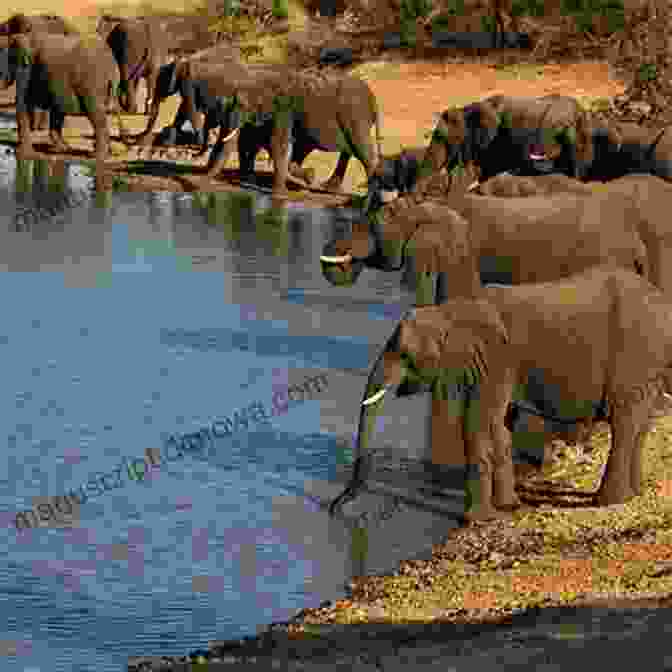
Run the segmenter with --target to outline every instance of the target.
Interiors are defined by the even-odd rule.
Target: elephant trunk
[[[356,498],[371,472],[372,458],[369,447],[370,440],[378,414],[382,409],[384,397],[387,390],[402,382],[403,370],[398,353],[399,334],[400,328],[398,325],[374,364],[368,378],[360,409],[353,473],[349,483],[343,492],[331,503],[329,510],[331,515],[340,510],[345,503]]]

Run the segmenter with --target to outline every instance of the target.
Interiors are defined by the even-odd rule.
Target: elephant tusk
[[[350,263],[353,259],[351,254],[350,253],[340,256],[329,256],[321,255],[320,258],[321,261],[327,263],[341,264]]]
[[[672,400],[672,395],[669,394],[665,392],[662,394],[667,398],[671,400]]]
[[[365,406],[371,405],[383,397],[386,392],[386,388],[382,388],[382,389],[366,399],[362,401],[362,405]]]
[[[240,131],[240,128],[237,128],[225,137],[222,141],[224,144],[238,135]]]
[[[471,185],[467,187],[467,192],[472,191],[477,188],[480,184],[480,183],[477,179],[476,181],[471,184]]]

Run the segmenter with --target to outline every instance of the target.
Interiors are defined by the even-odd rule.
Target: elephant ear
[[[464,162],[473,161],[478,159],[481,153],[487,149],[497,135],[499,127],[504,123],[504,118],[489,101],[483,101],[466,107],[464,111],[464,117],[466,129],[466,134]]]
[[[458,212],[443,207],[439,212],[433,213],[437,206],[430,203],[426,203],[421,206],[424,212],[428,215],[410,238],[404,251],[404,258],[416,273],[445,273],[450,296],[475,296],[481,289],[480,278],[471,240],[469,223]]]
[[[460,367],[471,376],[470,383],[475,384],[487,378],[495,363],[502,358],[510,355],[506,347],[509,343],[509,335],[499,312],[493,304],[481,299],[476,300],[456,299],[439,306],[442,320],[438,323],[443,332],[441,344],[440,367],[442,371],[454,371]]]
[[[414,318],[402,321],[399,332],[399,351],[409,356],[418,369],[434,374],[437,382],[449,385],[464,381],[473,386],[487,377],[492,362],[507,355],[502,349],[509,343],[508,333],[495,306],[484,299],[451,299],[440,306],[417,307]]]

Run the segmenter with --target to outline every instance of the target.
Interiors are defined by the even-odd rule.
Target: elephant
[[[104,39],[111,49],[119,68],[121,78],[120,93],[120,103],[126,112],[134,114],[138,113],[137,94],[139,80],[144,77],[147,85],[147,97],[145,103],[145,115],[150,113],[150,102],[154,95],[160,66],[168,60],[169,37],[162,24],[141,18],[127,18],[115,19],[111,17],[103,16],[98,23],[97,32]]]
[[[667,127],[657,130],[651,129],[632,123],[612,123],[594,129],[592,133],[592,160],[585,174],[585,179],[606,181],[615,179],[630,173],[649,173],[667,180],[672,180],[672,127]]]
[[[404,148],[399,154],[386,157],[381,157],[375,170],[368,183],[367,199],[364,206],[364,211],[368,212],[392,201],[400,195],[409,193],[416,190],[419,182],[430,175],[431,168],[430,164],[425,162],[427,147]]]
[[[473,189],[473,193],[486,196],[509,197],[548,195],[560,193],[569,193],[591,195],[595,192],[590,185],[562,174],[552,174],[533,176],[519,176],[504,172],[481,182]]]
[[[325,244],[320,260],[323,276],[334,286],[353,286],[365,267],[386,271],[403,271],[408,279],[417,283],[417,304],[440,303],[449,297],[468,296],[478,292],[482,283],[515,284],[556,280],[598,264],[614,264],[650,277],[651,269],[647,251],[637,229],[637,220],[642,216],[632,198],[625,194],[597,192],[590,198],[573,194],[516,198],[501,198],[455,193],[441,200],[423,201],[423,192],[415,192],[390,203],[368,217],[353,223],[351,234],[334,238]],[[609,235],[605,235],[605,221],[609,223]]]
[[[29,158],[33,153],[31,137],[30,115],[38,108],[50,111],[50,136],[58,151],[69,151],[62,135],[65,114],[86,114],[94,128],[96,141],[96,158],[102,160],[109,153],[109,133],[106,114],[106,108],[116,108],[120,131],[124,132],[123,124],[115,101],[119,80],[119,71],[111,52],[105,43],[97,37],[86,41],[80,37],[31,32],[10,37],[5,71],[0,72],[0,86],[6,87],[16,81],[17,87],[16,104],[19,142],[16,153],[19,158]]]
[[[371,432],[387,391],[397,389],[397,396],[407,396],[425,388],[432,391],[432,460],[426,469],[437,491],[460,481],[466,492],[465,521],[499,517],[521,505],[515,491],[516,429],[512,433],[508,417],[512,401],[519,399],[570,420],[605,419],[611,426],[611,447],[602,481],[594,496],[597,506],[619,505],[642,494],[641,455],[652,409],[660,394],[670,392],[669,372],[672,365],[672,305],[667,297],[648,281],[626,269],[595,267],[566,279],[544,283],[485,287],[478,297],[452,299],[442,304],[411,309],[402,319],[371,369],[361,406],[354,469],[349,485],[330,505],[331,514],[356,496],[371,470],[371,456],[368,446]],[[522,436],[529,443],[535,436]]]
[[[435,173],[445,167],[449,170],[459,162],[475,161],[479,165],[482,181],[502,172],[508,171],[524,175],[544,174],[558,172],[577,178],[582,177],[590,158],[590,140],[594,125],[592,118],[573,98],[553,94],[539,98],[513,98],[497,95],[461,108],[446,110],[440,115],[425,157]]]
[[[0,24],[0,35],[11,35],[19,33],[28,33],[32,31],[66,35],[77,34],[74,30],[68,26],[62,17],[55,15],[48,15],[44,14],[40,15],[28,16],[20,13],[11,16],[8,20]]]
[[[558,193],[562,191],[593,196],[597,189],[607,198],[611,195],[626,196],[631,203],[628,211],[633,214],[633,220],[638,233],[646,248],[649,265],[649,278],[656,286],[672,295],[672,225],[669,220],[668,212],[672,205],[672,186],[666,181],[653,175],[633,173],[602,184],[593,184],[580,182],[559,174],[530,177],[520,177],[501,174],[479,185],[475,193],[503,196],[534,195],[541,193]]]
[[[297,125],[306,126],[305,120],[310,119],[311,128],[319,127],[312,120],[317,112],[314,106],[314,100],[326,101],[322,91],[326,86],[338,98],[330,101],[330,109],[338,109],[339,101],[347,100],[354,80],[344,78],[341,86],[332,87],[332,79],[295,72],[287,66],[263,65],[244,65],[233,57],[224,62],[212,63],[204,59],[196,61],[187,59],[163,66],[159,73],[155,97],[146,129],[134,139],[146,144],[157,117],[160,100],[179,92],[183,98],[184,108],[183,115],[197,128],[196,111],[205,112],[205,126],[201,137],[205,150],[209,128],[220,126],[219,137],[209,159],[208,175],[214,177],[220,172],[231,152],[230,142],[241,132],[241,127],[273,114],[273,126],[270,148],[274,167],[273,193],[278,194],[286,192],[286,180]],[[347,152],[358,156],[367,169],[367,177],[374,171],[380,153],[380,136],[377,118],[375,123],[378,146],[377,157],[369,140],[370,123],[355,119],[337,113],[319,124],[320,141],[329,147],[338,145],[342,149],[341,159]],[[334,175],[342,177],[347,161],[340,160]]]
[[[27,16],[23,14],[16,14],[0,25],[0,36],[7,36],[19,33],[28,33],[32,31],[66,35],[75,34],[73,30],[68,26],[62,17],[55,15],[45,15]],[[47,110],[35,108],[30,111],[30,130],[47,130],[49,126],[49,114]],[[6,72],[7,64],[7,44],[3,44],[0,50],[0,72]]]
[[[294,141],[291,160],[299,166],[314,149],[333,152],[340,151],[338,162],[333,174],[322,186],[325,190],[340,190],[351,154],[359,159],[370,178],[374,164],[374,158],[369,139],[371,128],[375,125],[378,137],[379,112],[375,96],[365,81],[352,76],[327,77],[304,98],[302,110],[297,116],[294,128]],[[241,177],[253,175],[256,155],[262,147],[270,152],[274,125],[273,114],[268,118],[260,119],[258,123],[249,123],[242,126],[238,141]],[[353,140],[352,146],[346,141],[347,137]],[[379,142],[378,157],[382,156]],[[362,149],[361,154],[354,150]]]

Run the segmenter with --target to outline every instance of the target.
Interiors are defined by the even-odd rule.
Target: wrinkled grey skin
[[[585,179],[605,181],[612,180],[633,173],[648,173],[667,180],[672,180],[672,130],[669,126],[661,130],[653,130],[631,123],[620,123],[595,129],[592,134],[593,150],[593,160],[585,172]]]

